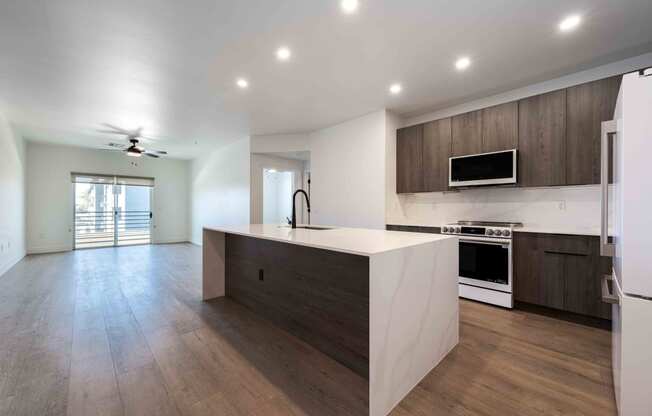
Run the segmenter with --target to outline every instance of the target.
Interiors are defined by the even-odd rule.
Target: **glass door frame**
[[[88,176],[100,175],[105,177],[110,176],[114,176],[114,182],[105,184],[112,186],[113,202],[113,242],[111,245],[96,247],[77,247],[77,203],[76,199],[77,193],[76,187],[78,183],[74,181],[71,183],[72,195],[72,226],[70,230],[72,233],[72,250],[81,250],[93,248],[129,246],[127,245],[119,245],[118,228],[118,194],[114,191],[115,187],[122,186],[144,186],[150,188],[149,197],[149,224],[148,228],[149,236],[149,243],[133,244],[131,245],[142,245],[153,244],[154,217],[153,212],[154,192],[155,186],[118,184],[116,178],[129,178],[129,176],[92,174],[88,174]],[[154,178],[145,178],[131,177],[138,179],[149,179],[154,185]],[[82,174],[71,173],[71,175],[80,175]]]

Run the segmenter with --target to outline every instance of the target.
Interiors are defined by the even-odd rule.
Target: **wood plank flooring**
[[[219,415],[361,415],[366,413],[368,397],[366,380],[227,298],[207,303],[201,302],[201,249],[189,244],[95,249],[25,258],[0,279],[0,415],[138,416],[159,415],[190,416]],[[461,300],[461,338],[459,346],[398,405],[391,415],[615,415],[610,369],[610,333],[521,311],[510,311]]]

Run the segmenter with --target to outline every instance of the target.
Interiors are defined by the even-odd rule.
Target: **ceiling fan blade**
[[[114,130],[114,132],[117,132],[123,134],[129,135],[133,133],[133,132],[126,130],[116,126],[112,125],[108,123],[102,123],[102,125],[109,128],[110,129]]]
[[[155,150],[150,152],[155,153],[161,155],[167,155],[168,153],[167,151]]]
[[[111,142],[106,145],[107,146],[115,148],[123,149],[129,146],[126,144],[124,144]]]
[[[97,129],[96,131],[100,133],[111,134],[121,135],[125,135],[126,133],[112,130],[104,129]]]
[[[159,158],[159,156],[157,155],[146,151],[146,152],[141,153],[143,154],[150,157],[155,158]]]
[[[101,149],[97,149],[100,150],[105,151],[120,152],[124,152],[124,150],[115,148],[116,149],[99,148]]]

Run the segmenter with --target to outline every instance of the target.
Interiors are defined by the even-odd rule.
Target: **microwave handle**
[[[609,230],[608,216],[609,180],[609,162],[610,158],[609,145],[609,135],[616,134],[617,128],[616,120],[602,122],[601,127],[601,179],[600,183],[601,191],[601,219],[600,242],[600,252],[601,256],[614,257],[615,253],[615,245],[609,242],[608,230]]]

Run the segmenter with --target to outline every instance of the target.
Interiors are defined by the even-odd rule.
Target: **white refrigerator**
[[[613,271],[611,276],[605,276],[603,282],[603,300],[612,304],[612,344],[614,388],[620,416],[652,415],[652,71],[648,70],[624,75],[613,120],[602,124],[602,172],[601,177],[602,199],[601,254],[613,257]],[[613,161],[613,184],[609,190],[609,160]],[[610,233],[613,240],[607,240]]]

